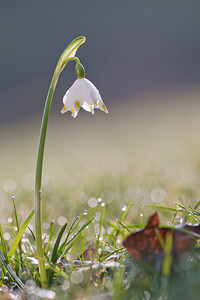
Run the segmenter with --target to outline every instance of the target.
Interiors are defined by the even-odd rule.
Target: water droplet
[[[98,248],[98,254],[101,255],[102,251],[102,249],[100,248]]]
[[[8,219],[8,223],[12,223],[13,221],[13,220],[10,216]]]
[[[101,205],[103,207],[105,207],[105,203],[102,202]]]
[[[83,214],[86,215],[88,214],[87,210],[85,210]]]
[[[98,198],[98,202],[101,203],[102,201],[102,199],[100,198]]]
[[[117,244],[121,244],[121,240],[119,239],[117,239]]]
[[[12,199],[15,199],[15,194],[13,194],[12,197]]]
[[[140,213],[140,222],[143,223],[143,213]]]
[[[127,207],[127,205],[125,205],[122,207],[122,211],[126,211]]]

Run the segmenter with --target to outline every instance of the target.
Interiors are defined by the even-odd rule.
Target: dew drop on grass
[[[10,216],[8,219],[8,223],[12,223],[13,221],[13,220]]]
[[[100,198],[98,198],[98,202],[101,203],[102,201],[102,199]]]
[[[121,240],[119,239],[117,239],[117,244],[121,244]]]
[[[103,207],[105,207],[105,203],[102,202],[101,205]]]
[[[143,223],[143,213],[140,213],[140,223]]]
[[[127,205],[125,205],[122,207],[122,211],[126,211],[127,207]]]
[[[86,215],[88,214],[87,209],[86,211],[85,209],[83,214]]]

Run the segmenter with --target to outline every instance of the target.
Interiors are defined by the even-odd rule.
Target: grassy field
[[[200,197],[200,143],[199,139],[200,117],[200,89],[196,87],[179,91],[172,91],[165,94],[145,95],[133,100],[130,98],[116,103],[110,103],[104,99],[109,111],[108,116],[96,110],[94,116],[82,111],[75,120],[68,115],[52,114],[50,118],[45,154],[43,184],[43,226],[44,234],[49,234],[50,223],[55,219],[55,237],[65,222],[71,224],[78,215],[82,216],[81,227],[95,215],[92,227],[86,228],[73,251],[69,253],[70,259],[74,259],[93,242],[91,236],[99,235],[108,237],[117,221],[126,209],[131,198],[132,202],[125,219],[128,224],[145,224],[148,218],[156,210],[146,205],[155,205],[176,208],[178,203],[195,207]],[[14,193],[20,223],[22,223],[34,207],[33,191],[34,187],[34,175],[40,124],[40,117],[36,116],[1,129],[0,170],[0,220],[7,246],[13,241],[12,232],[15,222],[12,198]],[[114,281],[109,283],[95,292],[103,291],[105,299],[110,299],[114,289],[116,299],[120,299],[127,289],[116,290],[117,285],[124,271],[124,266],[119,265],[122,271],[118,271]],[[138,287],[138,298],[132,294],[127,294],[127,299],[172,299],[174,298],[162,298],[158,295],[150,298],[148,282],[144,280],[143,288]],[[159,213],[162,224],[171,224],[175,212],[161,209]],[[122,247],[123,235],[119,235],[113,245],[113,250]],[[181,211],[175,218],[174,224],[182,224],[185,216]],[[80,295],[68,294],[77,299],[83,297],[85,288],[80,288]],[[62,292],[66,290],[62,279]],[[102,209],[106,211],[103,219],[102,215]],[[34,230],[32,219],[30,227]],[[77,283],[72,282],[70,288]]]

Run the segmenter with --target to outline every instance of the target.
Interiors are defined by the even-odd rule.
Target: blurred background
[[[33,190],[35,166],[41,118],[48,88],[56,63],[66,46],[77,36],[84,35],[87,39],[77,53],[86,70],[86,77],[93,82],[100,91],[103,99],[109,111],[108,115],[96,110],[94,116],[82,111],[74,121],[69,114],[61,115],[63,95],[75,80],[74,63],[70,63],[61,75],[53,101],[46,147],[43,180],[46,218],[50,219],[63,213],[67,219],[70,204],[70,212],[76,214],[78,209],[88,208],[90,198],[95,199],[102,198],[109,206],[112,202],[119,203],[110,208],[114,216],[118,216],[121,209],[133,196],[135,205],[131,215],[136,217],[141,213],[145,213],[145,204],[156,203],[170,205],[181,196],[188,201],[197,201],[199,196],[199,180],[200,144],[199,139],[200,117],[200,34],[200,1],[185,1],[95,1],[90,0],[80,1],[49,0],[35,1],[21,0],[17,1],[1,0],[0,5],[0,136],[0,216],[4,223],[12,211],[10,196],[15,193],[22,217],[33,207]]]

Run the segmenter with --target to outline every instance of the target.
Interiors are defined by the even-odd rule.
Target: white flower
[[[107,109],[104,104],[99,92],[96,88],[90,81],[85,78],[80,78],[82,79],[77,79],[71,87],[70,90],[69,88],[63,98],[63,102],[64,106],[62,110],[61,109],[61,113],[64,113],[70,110],[74,119],[77,115],[81,107],[87,111],[91,112],[93,115],[94,111],[94,108],[98,108],[103,111],[107,113],[108,113]]]

